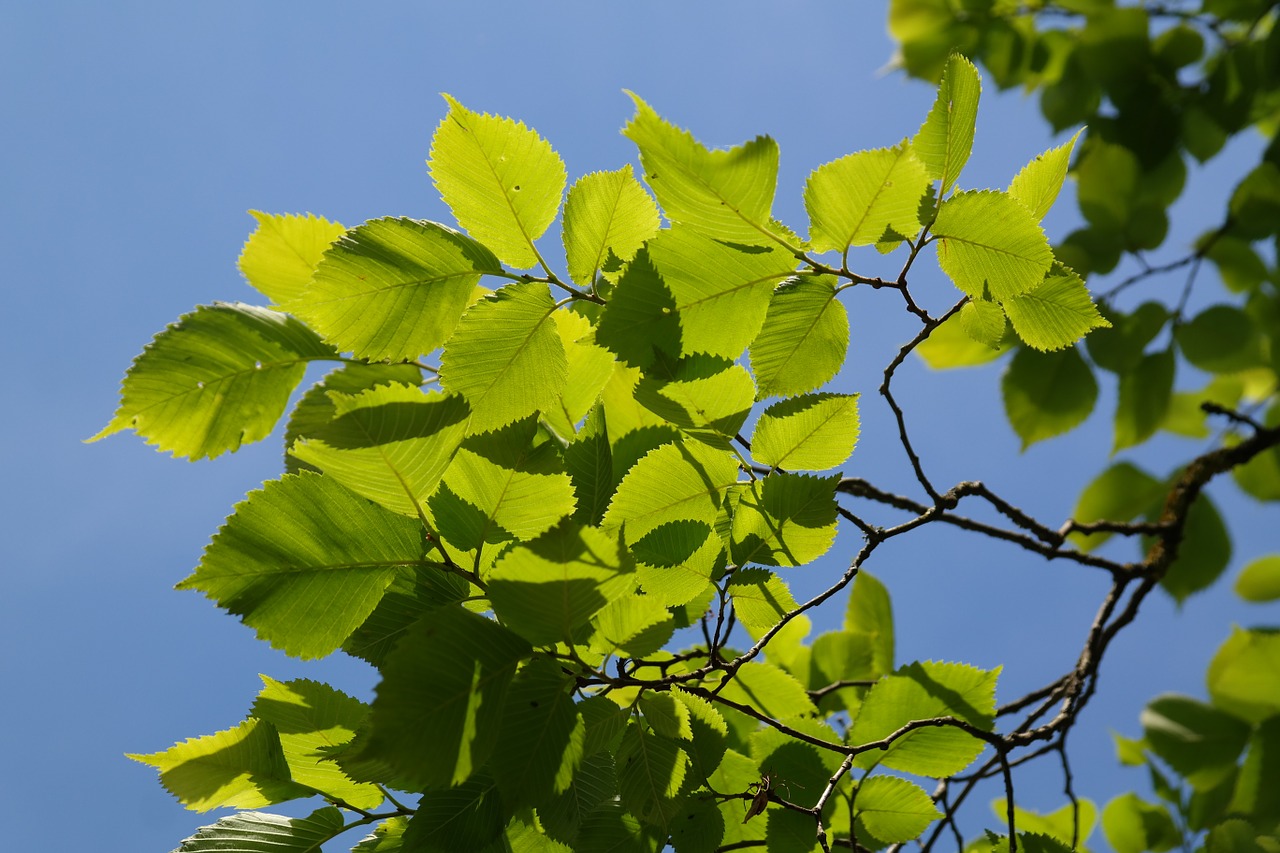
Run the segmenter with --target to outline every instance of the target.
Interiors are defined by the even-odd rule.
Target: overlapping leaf
[[[404,849],[429,853],[446,853],[462,850],[480,850],[499,840],[515,809],[505,803],[493,774],[481,771],[455,787],[431,791],[424,795],[406,826],[404,834]]]
[[[745,368],[722,359],[705,357],[694,357],[681,362],[670,382],[645,377],[636,386],[636,399],[648,409],[689,434],[722,446],[739,431],[750,413],[755,396],[756,388]]]
[[[440,379],[443,387],[464,397],[471,408],[471,431],[478,432],[493,430],[538,411],[555,408],[569,376],[565,348],[552,315],[554,304],[546,284],[513,284],[500,289],[471,307],[461,319],[441,358]]]
[[[1023,294],[1008,297],[1001,303],[1019,338],[1038,351],[1058,350],[1071,345],[1093,329],[1109,327],[1110,323],[1100,315],[1080,277],[1068,267],[1055,262],[1042,282]]]
[[[708,150],[688,133],[666,122],[644,101],[632,94],[638,112],[622,132],[639,147],[645,179],[654,192],[665,214],[672,222],[685,224],[710,238],[760,244],[772,227],[770,213],[776,187],[778,152],[777,144],[769,137],[761,137],[731,150]]]
[[[266,483],[263,489],[250,494],[213,538],[194,574],[178,585],[178,589],[198,589],[257,630],[259,636],[286,653],[304,658],[323,657],[336,649],[372,611],[402,566],[422,564],[424,558],[420,523],[391,512],[352,493],[332,479],[306,472]]]
[[[1097,384],[1088,366],[1075,347],[1049,353],[1039,353],[1025,348],[1018,350],[1003,376],[1001,385],[1006,414],[1010,424],[1021,439],[1024,450],[1035,442],[1069,431],[1085,420],[1093,409],[1097,396]]]
[[[732,558],[739,565],[750,563],[780,566],[797,566],[812,562],[828,550],[835,540],[837,509],[834,494],[838,476],[825,478],[807,475],[774,473],[749,485],[737,503],[732,522]]]
[[[1025,166],[1011,182],[1008,192],[1031,212],[1036,221],[1041,221],[1056,199],[1066,176],[1073,148],[1082,131],[1078,131],[1068,142],[1039,155]]]
[[[585,725],[567,691],[570,685],[558,664],[551,659],[541,658],[530,662],[518,672],[508,692],[496,752],[503,759],[496,781],[504,800],[509,806],[540,805],[552,796],[567,790],[583,757],[585,742]]]
[[[457,324],[483,274],[503,271],[500,263],[490,250],[451,228],[433,222],[391,217],[368,221],[343,235],[323,256],[306,291],[283,307],[301,318],[339,349],[370,360],[411,360],[442,345]]]
[[[606,266],[611,254],[621,261],[630,261],[645,241],[658,232],[660,216],[653,200],[634,177],[628,165],[616,171],[595,173],[582,177],[571,187],[565,204],[563,238],[570,277],[580,285],[588,287],[594,284],[596,273]]]
[[[811,221],[811,246],[817,252],[832,250],[842,252],[851,246],[867,245],[885,240],[914,237],[920,229],[920,204],[928,192],[930,179],[925,164],[918,159],[910,146],[905,141],[897,146],[853,153],[820,167],[810,175],[805,185],[804,202]]]
[[[927,826],[942,815],[926,792],[918,785],[905,779],[885,776],[874,776],[859,784],[855,806],[858,819],[874,840],[888,844],[905,842],[918,838]]]
[[[152,341],[130,366],[122,383],[120,405],[110,423],[90,440],[95,441],[129,427],[158,449],[194,459],[212,457],[265,437],[273,428],[310,361],[337,358],[337,354],[302,323],[276,311],[238,303],[222,303],[202,307],[180,318]]]
[[[274,215],[250,210],[258,225],[244,247],[238,261],[238,268],[250,284],[278,305],[289,302],[302,294],[323,254],[347,229],[342,225],[314,215]]]
[[[564,164],[549,143],[519,121],[469,111],[449,95],[443,95],[451,108],[433,135],[429,163],[431,178],[460,225],[505,262],[520,268],[534,267],[538,262],[534,241],[543,234],[556,216],[567,179]]]
[[[543,416],[551,427],[564,437],[571,437],[576,430],[577,425],[595,405],[601,392],[613,373],[616,363],[614,355],[606,349],[595,344],[592,339],[594,330],[588,318],[572,311],[554,311],[552,316],[563,346],[567,365],[566,380],[560,393],[558,405],[543,411]]]
[[[738,569],[727,588],[733,603],[735,616],[752,637],[757,639],[778,623],[785,614],[796,608],[797,604],[785,582],[775,574],[766,570],[756,569]]]
[[[714,524],[719,513],[724,491],[737,481],[737,463],[730,453],[691,442],[682,444],[666,444],[652,451],[636,463],[619,485],[603,523],[606,529],[625,526],[627,542],[631,544],[660,525],[671,521],[690,520]]]
[[[215,824],[200,828],[195,835],[184,840],[174,853],[311,853],[320,849],[320,845],[344,831],[345,825],[341,811],[332,807],[324,807],[303,818],[296,818],[257,812],[246,812],[221,818]]]
[[[968,191],[957,194],[941,204],[932,232],[937,239],[939,265],[961,291],[977,299],[987,293],[1001,301],[1023,294],[1040,284],[1049,270],[1053,256],[1046,237],[1029,210],[1006,193],[994,191]]]
[[[833,378],[843,364],[849,341],[849,329],[846,309],[836,298],[835,279],[829,276],[808,276],[785,282],[772,293],[764,323],[759,333],[749,346],[750,363],[758,388],[758,398],[806,393],[815,390]]]
[[[981,90],[981,81],[975,66],[964,56],[952,53],[946,63],[935,101],[924,123],[912,141],[911,147],[927,169],[930,178],[940,181],[939,199],[945,197],[954,185],[971,152],[975,129],[977,111]]]
[[[422,504],[435,489],[466,434],[469,411],[464,399],[435,392],[426,394],[412,386],[389,383],[352,396],[331,391],[334,420],[291,448],[293,457],[312,466],[361,495],[395,512],[416,517]]]
[[[825,470],[842,465],[854,448],[859,432],[858,395],[824,394],[810,394],[775,403],[761,414],[751,440],[752,454],[757,461],[772,467],[794,470]]]
[[[503,702],[519,661],[532,652],[526,641],[491,620],[457,607],[443,607],[429,612],[405,634],[383,665],[383,679],[377,687],[367,731],[356,740],[357,751],[344,757],[339,763],[357,779],[395,780],[410,789],[446,789],[469,779],[483,766],[497,742],[503,711]]]
[[[659,736],[637,724],[632,724],[625,733],[617,755],[620,791],[623,804],[643,821],[666,829],[681,805],[678,796],[684,786],[691,762],[687,753],[677,742]]]

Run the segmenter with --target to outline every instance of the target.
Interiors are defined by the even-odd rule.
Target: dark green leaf
[[[539,806],[553,795],[567,790],[583,757],[586,727],[568,693],[571,685],[557,663],[548,658],[539,658],[530,662],[517,673],[506,696],[501,727],[494,753],[499,759],[493,766],[498,788],[507,807],[512,808],[526,805]]]
[[[1143,443],[1155,433],[1165,419],[1171,399],[1176,365],[1176,361],[1172,348],[1143,357],[1136,367],[1120,376],[1118,404],[1115,417],[1115,429],[1112,453]]]
[[[1210,789],[1233,773],[1238,759],[1249,737],[1250,726],[1238,718],[1189,697],[1167,694],[1149,702],[1141,716],[1146,742],[1159,757],[1197,789]]]
[[[1069,431],[1085,420],[1093,409],[1097,396],[1097,384],[1089,368],[1075,347],[1051,353],[1040,353],[1024,348],[1017,351],[1002,378],[1002,388],[1006,414],[1024,449],[1037,442]]]

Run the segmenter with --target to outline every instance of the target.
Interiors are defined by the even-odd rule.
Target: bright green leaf
[[[1085,420],[1093,409],[1097,396],[1097,385],[1091,371],[1075,347],[1049,353],[1040,353],[1024,348],[1017,351],[1002,378],[1002,391],[1006,414],[1024,449],[1037,442],[1069,431]]]
[[[1007,333],[1007,324],[1005,311],[996,303],[981,299],[975,300],[971,299],[964,304],[955,316],[955,320],[968,338],[992,350],[998,350]]]
[[[1025,166],[1013,180],[1009,188],[1009,194],[1025,206],[1032,214],[1036,221],[1042,220],[1056,199],[1066,176],[1073,148],[1082,131],[1078,131],[1069,141],[1058,147],[1049,150],[1039,155]]]
[[[735,563],[742,565],[752,562],[766,565],[799,566],[816,560],[832,546],[837,530],[837,507],[834,495],[839,476],[825,478],[808,475],[775,473],[751,483],[738,502],[732,522],[732,556]]]
[[[546,644],[572,641],[575,631],[612,600],[631,591],[636,581],[628,566],[624,564],[617,539],[593,528],[564,523],[538,538],[507,551],[492,568],[487,581],[487,594],[499,619],[531,643]]]
[[[120,405],[110,423],[89,440],[93,442],[129,427],[159,450],[194,459],[213,457],[269,435],[311,360],[335,359],[338,355],[295,318],[270,310],[238,303],[221,303],[196,309],[160,333],[131,364],[122,383]]]
[[[947,61],[936,99],[924,123],[912,142],[912,147],[927,168],[930,178],[941,181],[939,197],[945,197],[950,191],[968,159],[973,143],[977,111],[981,90],[981,80],[975,67],[966,57],[954,52]]]
[[[1097,817],[1097,807],[1090,799],[1080,798],[1076,805],[1069,803],[1053,813],[1044,815],[1015,806],[1015,821],[1020,837],[1025,833],[1043,836],[1057,840],[1068,849],[1074,849],[1086,853],[1088,849],[1084,845],[1092,833]],[[992,810],[998,819],[1007,824],[1007,799],[1000,798],[991,802]]]
[[[544,418],[562,437],[572,438],[578,424],[595,405],[601,392],[613,373],[616,362],[613,354],[592,342],[593,328],[586,318],[575,312],[558,310],[551,314],[561,339],[567,363],[566,380],[561,391],[558,405],[542,412]]]
[[[666,216],[674,223],[682,223],[712,238],[751,243],[761,243],[771,225],[770,212],[776,187],[778,152],[777,144],[769,137],[761,137],[730,150],[708,150],[689,133],[666,122],[643,100],[631,93],[637,113],[622,132],[638,146],[646,181],[654,192]]]
[[[984,730],[990,730],[994,721],[996,680],[1000,669],[985,671],[964,664],[927,662],[911,664],[880,680],[868,693],[849,735],[852,744],[863,744],[883,739],[912,720],[951,716]],[[897,739],[885,749],[863,753],[858,760],[861,767],[876,764],[918,775],[941,777],[953,775],[967,767],[984,749],[984,742],[957,728],[946,726],[917,729]]]
[[[1007,194],[995,191],[968,191],[957,194],[941,204],[931,233],[937,238],[939,265],[960,290],[974,298],[981,298],[987,293],[1000,302],[1024,294],[1043,282],[1053,260],[1053,255],[1043,231],[1027,209]]]
[[[261,638],[289,654],[308,659],[330,654],[366,619],[402,566],[423,564],[422,528],[418,522],[385,510],[345,489],[332,479],[306,472],[266,483],[263,489],[251,493],[214,537],[195,572],[177,587],[181,589],[198,589],[256,629]]]
[[[1177,361],[1171,348],[1144,357],[1132,371],[1120,374],[1119,399],[1115,417],[1115,435],[1112,450],[1113,454],[1125,448],[1141,444],[1156,432],[1165,419],[1171,399]]]
[[[555,307],[546,284],[515,284],[504,287],[469,308],[447,343],[441,360],[440,379],[443,388],[462,395],[472,407],[470,431],[483,432],[502,427],[537,411],[546,411],[556,407],[568,377],[568,364],[557,324],[550,318]]]
[[[727,440],[736,435],[749,415],[755,398],[756,388],[746,368],[723,359],[705,356],[695,356],[681,361],[673,372],[671,381],[662,381],[646,376],[636,386],[635,397],[642,405],[688,434],[699,438],[715,446],[727,446]]]
[[[915,352],[930,368],[938,370],[982,365],[997,359],[1009,350],[994,349],[973,339],[965,330],[958,316],[952,316],[931,331],[928,337],[915,348]]]
[[[897,843],[909,841],[919,837],[930,823],[942,816],[927,793],[916,784],[905,779],[886,776],[873,776],[859,785],[855,802],[856,815],[875,838],[882,842]]]
[[[844,464],[855,445],[859,434],[858,394],[807,394],[773,404],[761,414],[751,439],[752,456],[762,464],[790,470],[827,470]]]
[[[738,570],[731,579],[728,589],[737,619],[753,638],[757,639],[779,622],[785,614],[795,609],[797,604],[785,582],[775,574],[764,569],[747,568]]]
[[[274,215],[256,211],[249,212],[258,222],[257,228],[246,243],[238,260],[238,267],[250,285],[277,304],[284,304],[302,294],[323,254],[346,230],[344,226],[314,215]]]
[[[1250,734],[1250,726],[1239,718],[1189,697],[1165,693],[1147,704],[1140,717],[1146,744],[1170,767],[1197,789],[1211,788],[1234,773],[1237,762]]]
[[[1112,799],[1102,811],[1102,825],[1107,840],[1116,853],[1143,853],[1147,851],[1162,853],[1180,845],[1182,838],[1167,809],[1162,805],[1150,805],[1131,792]]]
[[[750,705],[773,719],[781,720],[813,714],[815,708],[803,686],[792,676],[773,664],[754,661],[742,665],[734,678],[730,679],[718,691],[718,695],[735,702]]]
[[[894,668],[895,654],[895,636],[893,612],[888,591],[884,584],[865,570],[859,570],[848,599],[844,621],[844,629],[849,632],[867,635],[871,640],[873,648],[873,659],[877,674],[886,674]]]
[[[1125,523],[1145,513],[1163,493],[1163,485],[1144,471],[1125,461],[1111,466],[1094,479],[1082,492],[1071,516],[1076,522],[1087,523],[1104,520]],[[1088,534],[1072,533],[1069,538],[1083,551],[1093,551],[1113,534],[1101,532]]]
[[[1019,338],[1032,348],[1043,351],[1059,350],[1072,344],[1094,329],[1108,327],[1109,323],[1098,311],[1080,277],[1068,267],[1055,263],[1044,280],[1026,293],[1006,298],[1001,304]]]
[[[194,811],[203,812],[220,807],[253,808],[311,795],[311,791],[291,781],[289,768],[274,727],[269,723],[251,718],[232,729],[179,743],[165,751],[148,755],[133,754],[128,757],[160,770],[160,783],[185,806]]]
[[[1254,560],[1245,566],[1237,577],[1234,588],[1237,594],[1246,601],[1259,602],[1273,601],[1280,598],[1280,555],[1269,555]]]
[[[617,753],[618,772],[621,798],[624,805],[643,821],[668,830],[670,822],[681,805],[679,795],[684,785],[691,762],[686,751],[674,741],[659,736],[637,724],[628,727]]]
[[[625,595],[615,599],[596,613],[592,620],[597,632],[591,638],[592,648],[602,654],[615,654],[620,651],[634,658],[644,657],[662,648],[670,639],[675,629],[674,619],[664,604],[654,596],[642,595]]]
[[[446,226],[431,222],[391,217],[368,221],[343,235],[323,256],[306,291],[283,307],[302,319],[338,348],[370,360],[412,360],[441,346],[453,331],[483,274],[501,272],[501,264],[486,247]]]
[[[750,345],[750,362],[758,388],[758,399],[809,392],[817,389],[833,378],[842,366],[849,341],[848,319],[844,305],[836,298],[835,279],[829,276],[807,276],[785,282],[772,293],[765,321],[758,335]]]
[[[429,163],[431,178],[460,225],[507,263],[520,268],[534,267],[539,261],[533,242],[544,233],[556,216],[567,179],[564,164],[550,145],[533,130],[512,119],[471,112],[450,96],[444,95],[451,108],[433,135]]]
[[[804,202],[811,221],[811,241],[814,252],[844,251],[850,247],[877,243],[888,234],[903,238],[914,238],[920,229],[920,204],[929,190],[929,174],[908,143],[904,142],[897,146],[854,153],[819,167],[807,179],[804,192]]]
[[[630,261],[645,241],[655,235],[659,228],[658,210],[653,200],[634,177],[628,164],[618,171],[593,173],[580,178],[570,189],[565,206],[563,237],[570,277],[578,284],[588,288],[594,284],[595,274],[605,266],[610,253],[624,261]]]
[[[666,444],[652,451],[635,464],[622,480],[604,518],[603,527],[616,529],[624,524],[628,543],[633,543],[660,525],[670,521],[691,520],[714,524],[718,515],[725,490],[737,481],[738,468],[736,460],[729,452],[716,450],[695,442],[681,444]]]
[[[638,562],[637,576],[644,591],[667,607],[685,605],[708,591],[713,572],[724,567],[725,545],[706,521],[676,520],[661,524],[633,543],[631,550]]]
[[[1215,706],[1253,723],[1257,723],[1280,712],[1280,633],[1266,630],[1248,630],[1233,626],[1231,635],[1218,650],[1210,664],[1206,674],[1209,694]]]
[[[381,385],[353,396],[330,391],[334,420],[292,447],[292,456],[326,474],[358,494],[396,512],[417,518],[420,506],[435,489],[463,439],[467,429],[468,407],[461,398],[434,392],[425,394],[413,385]]]

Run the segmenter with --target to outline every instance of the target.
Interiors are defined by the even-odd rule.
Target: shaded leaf
[[[539,658],[530,662],[518,672],[507,694],[501,728],[495,750],[502,762],[496,769],[496,783],[506,806],[539,805],[568,788],[583,757],[586,727],[568,693],[571,683],[554,660]]]
[[[1177,360],[1171,348],[1144,357],[1132,371],[1120,375],[1119,400],[1115,417],[1115,433],[1112,454],[1124,448],[1140,444],[1154,434],[1164,421],[1171,401]]]
[[[320,849],[320,845],[344,831],[343,815],[337,808],[325,807],[304,818],[294,818],[257,812],[246,812],[221,818],[215,824],[200,828],[195,835],[184,840],[174,853],[286,853],[311,853]]]
[[[1271,601],[1280,598],[1280,555],[1270,555],[1253,560],[1245,566],[1237,577],[1234,588],[1237,594],[1246,601],[1259,602]]]
[[[732,556],[735,563],[742,565],[751,562],[767,565],[798,566],[811,562],[827,551],[834,542],[837,524],[837,508],[834,495],[839,478],[835,475],[825,478],[807,475],[774,473],[761,480],[752,481],[737,503],[732,522]]]
[[[1051,353],[1040,353],[1024,348],[1016,352],[1002,378],[1002,392],[1007,418],[1020,439],[1024,450],[1034,443],[1069,431],[1085,420],[1093,409],[1097,396],[1097,384],[1089,368],[1074,347]]]
[[[1216,653],[1206,673],[1209,694],[1215,706],[1252,723],[1258,723],[1280,711],[1280,633],[1267,630],[1246,630],[1234,625],[1231,634]]]

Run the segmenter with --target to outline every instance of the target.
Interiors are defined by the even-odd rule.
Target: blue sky
[[[63,2],[8,4],[0,40],[0,252],[6,267],[0,301],[13,343],[0,422],[4,593],[0,597],[0,721],[8,737],[0,793],[8,818],[0,834],[5,848],[90,846],[103,851],[165,851],[213,817],[184,812],[158,785],[151,770],[122,757],[228,727],[243,717],[264,673],[280,679],[306,675],[366,696],[375,678],[364,664],[340,658],[304,664],[277,653],[197,594],[173,592],[236,500],[281,470],[279,435],[225,458],[194,464],[162,457],[129,433],[94,445],[81,444],[110,418],[121,373],[154,333],[199,303],[256,299],[234,267],[253,222],[245,211],[312,212],[352,225],[388,213],[448,221],[423,166],[432,130],[445,112],[442,91],[473,109],[520,117],[552,141],[574,176],[638,161],[619,130],[632,113],[627,88],[710,145],[727,146],[767,132],[783,151],[775,215],[801,230],[806,224],[799,193],[808,170],[851,151],[895,143],[916,130],[934,96],[929,86],[882,70],[891,55],[882,2],[684,2],[680,3],[247,3],[192,4]],[[931,530],[886,545],[869,568],[889,584],[897,611],[899,658],[1006,664],[999,698],[1010,699],[1069,668],[1106,586],[1102,576]],[[897,384],[935,483],[978,478],[1055,525],[1067,516],[1082,485],[1106,463],[1115,386],[1104,382],[1098,410],[1084,429],[1021,453],[999,407],[998,366],[965,373],[931,373],[912,361]],[[1275,621],[1275,612],[1239,604],[1226,584],[1176,610],[1166,597],[1154,598],[1105,663],[1100,693],[1072,739],[1077,791],[1102,801],[1143,779],[1114,760],[1108,729],[1135,734],[1141,705],[1162,690],[1203,694],[1203,668],[1232,623]],[[864,434],[846,472],[909,491],[909,474],[875,390],[882,367],[910,330],[891,294],[870,292],[851,298],[851,363],[836,384],[864,393]],[[1054,143],[1031,100],[987,85],[966,187],[1004,186],[1025,161]],[[1224,482],[1211,489],[1239,535],[1231,572],[1267,547],[1265,513]],[[1257,144],[1249,140],[1194,178],[1179,210],[1216,205]],[[1051,810],[1063,803],[1058,775],[1046,769],[1015,777],[1030,807]],[[856,545],[846,533],[832,562],[786,575],[800,593],[817,591]],[[926,305],[944,307],[955,295],[932,263],[922,263],[911,282]],[[1162,438],[1131,456],[1163,472],[1197,446]],[[1076,217],[1066,196],[1046,223],[1052,240],[1066,235]],[[871,252],[856,259],[862,272],[894,276],[897,267]],[[995,822],[980,808],[965,827],[972,834]],[[839,607],[819,611],[819,628],[839,620]],[[1174,231],[1184,245],[1199,229]]]

